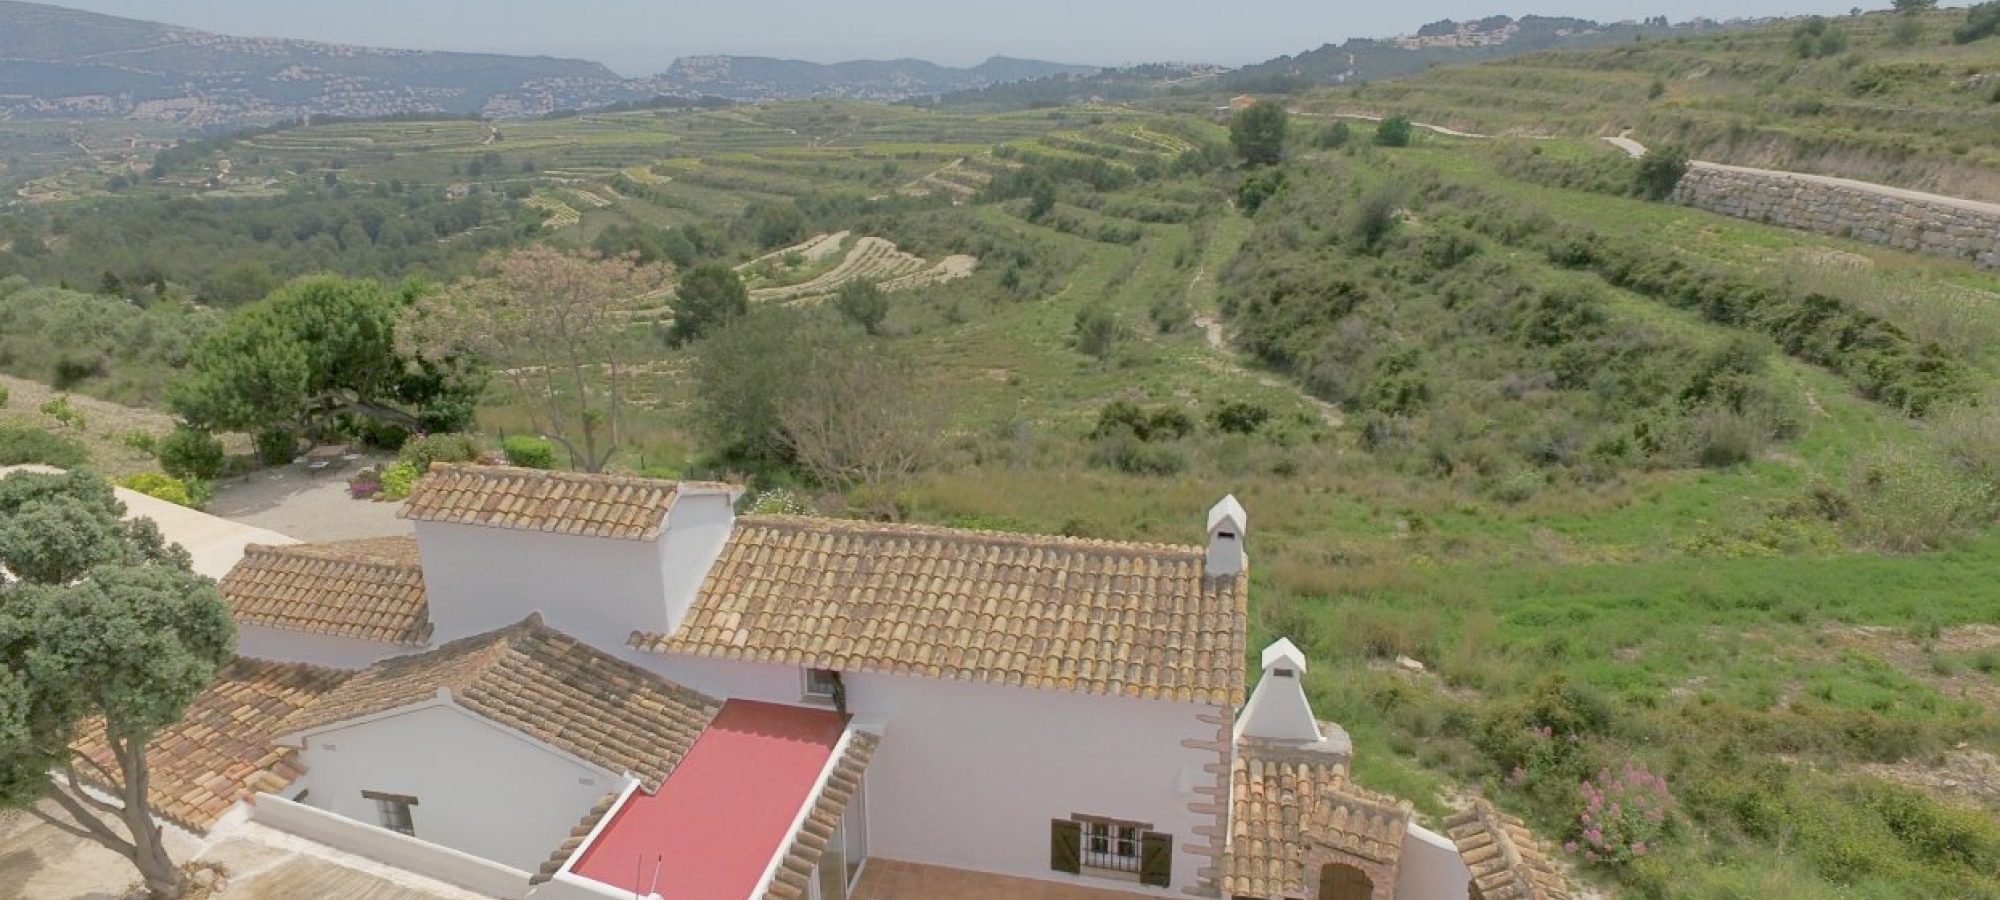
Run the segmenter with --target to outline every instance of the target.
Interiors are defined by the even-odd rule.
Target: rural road
[[[1939,205],[2000,218],[2000,204],[1942,195],[1845,178],[1731,165],[1696,160],[1690,162],[1690,166],[1697,169],[1793,179],[1798,181],[1842,188],[1894,199]],[[1634,158],[1644,157],[1647,147],[1630,137],[1628,131],[1616,137],[1607,137],[1602,140],[1619,148]]]

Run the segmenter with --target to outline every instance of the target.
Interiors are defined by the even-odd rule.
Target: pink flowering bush
[[[1583,781],[1579,787],[1583,804],[1574,839],[1565,844],[1565,850],[1593,863],[1625,865],[1657,849],[1671,827],[1676,804],[1663,778],[1650,772],[1643,764],[1629,763],[1616,776],[1608,769],[1600,771],[1596,779]]]

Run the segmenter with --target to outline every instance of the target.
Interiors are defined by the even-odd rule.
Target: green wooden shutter
[[[1051,870],[1073,874],[1081,874],[1081,855],[1082,823],[1063,819],[1056,819],[1051,821]]]
[[[1142,837],[1140,868],[1140,882],[1147,886],[1170,887],[1172,876],[1173,839],[1171,835],[1152,832],[1147,832]]]

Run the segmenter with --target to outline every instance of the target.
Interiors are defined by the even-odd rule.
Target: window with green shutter
[[[1082,822],[1061,819],[1051,821],[1051,870],[1073,874],[1081,874],[1081,851],[1083,828]]]
[[[1169,887],[1172,881],[1172,836],[1155,832],[1146,832],[1142,841],[1139,873],[1140,883],[1148,886]]]

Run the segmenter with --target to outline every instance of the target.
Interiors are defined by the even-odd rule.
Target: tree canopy
[[[1230,127],[1231,143],[1238,154],[1249,165],[1273,165],[1282,161],[1288,126],[1289,115],[1283,105],[1274,101],[1265,100],[1257,102],[1236,113],[1231,120]]]
[[[513,388],[537,432],[562,446],[576,468],[601,472],[621,445],[624,386],[630,375],[628,337],[619,311],[663,288],[671,271],[666,265],[639,265],[633,257],[574,256],[536,245],[493,259],[477,278],[416,302],[403,318],[399,352],[444,372],[455,371],[457,361],[489,361]],[[476,373],[468,372],[446,381],[476,381]]]
[[[398,355],[395,342],[397,321],[415,290],[399,293],[375,281],[316,276],[296,280],[266,299],[241,309],[195,351],[188,375],[172,390],[171,407],[190,423],[206,429],[252,431],[313,428],[339,416],[361,417],[413,430],[452,431],[470,420],[480,385],[476,369],[444,367]]]
[[[0,481],[0,563],[19,580],[0,584],[0,806],[27,809],[53,827],[111,848],[133,863],[154,897],[175,898],[186,892],[186,878],[168,856],[147,802],[146,748],[158,731],[176,722],[234,653],[236,631],[226,603],[211,581],[193,573],[185,550],[167,543],[149,519],[130,523],[107,482],[85,471],[59,475],[17,473]],[[116,762],[109,767],[71,749],[84,730],[101,728]],[[80,789],[87,782],[117,795],[121,804],[108,803]],[[61,816],[38,804],[51,800]]]
[[[673,306],[672,338],[683,343],[698,339],[704,334],[744,314],[748,309],[748,293],[738,274],[726,266],[710,264],[696,267],[685,273],[677,288]]]

